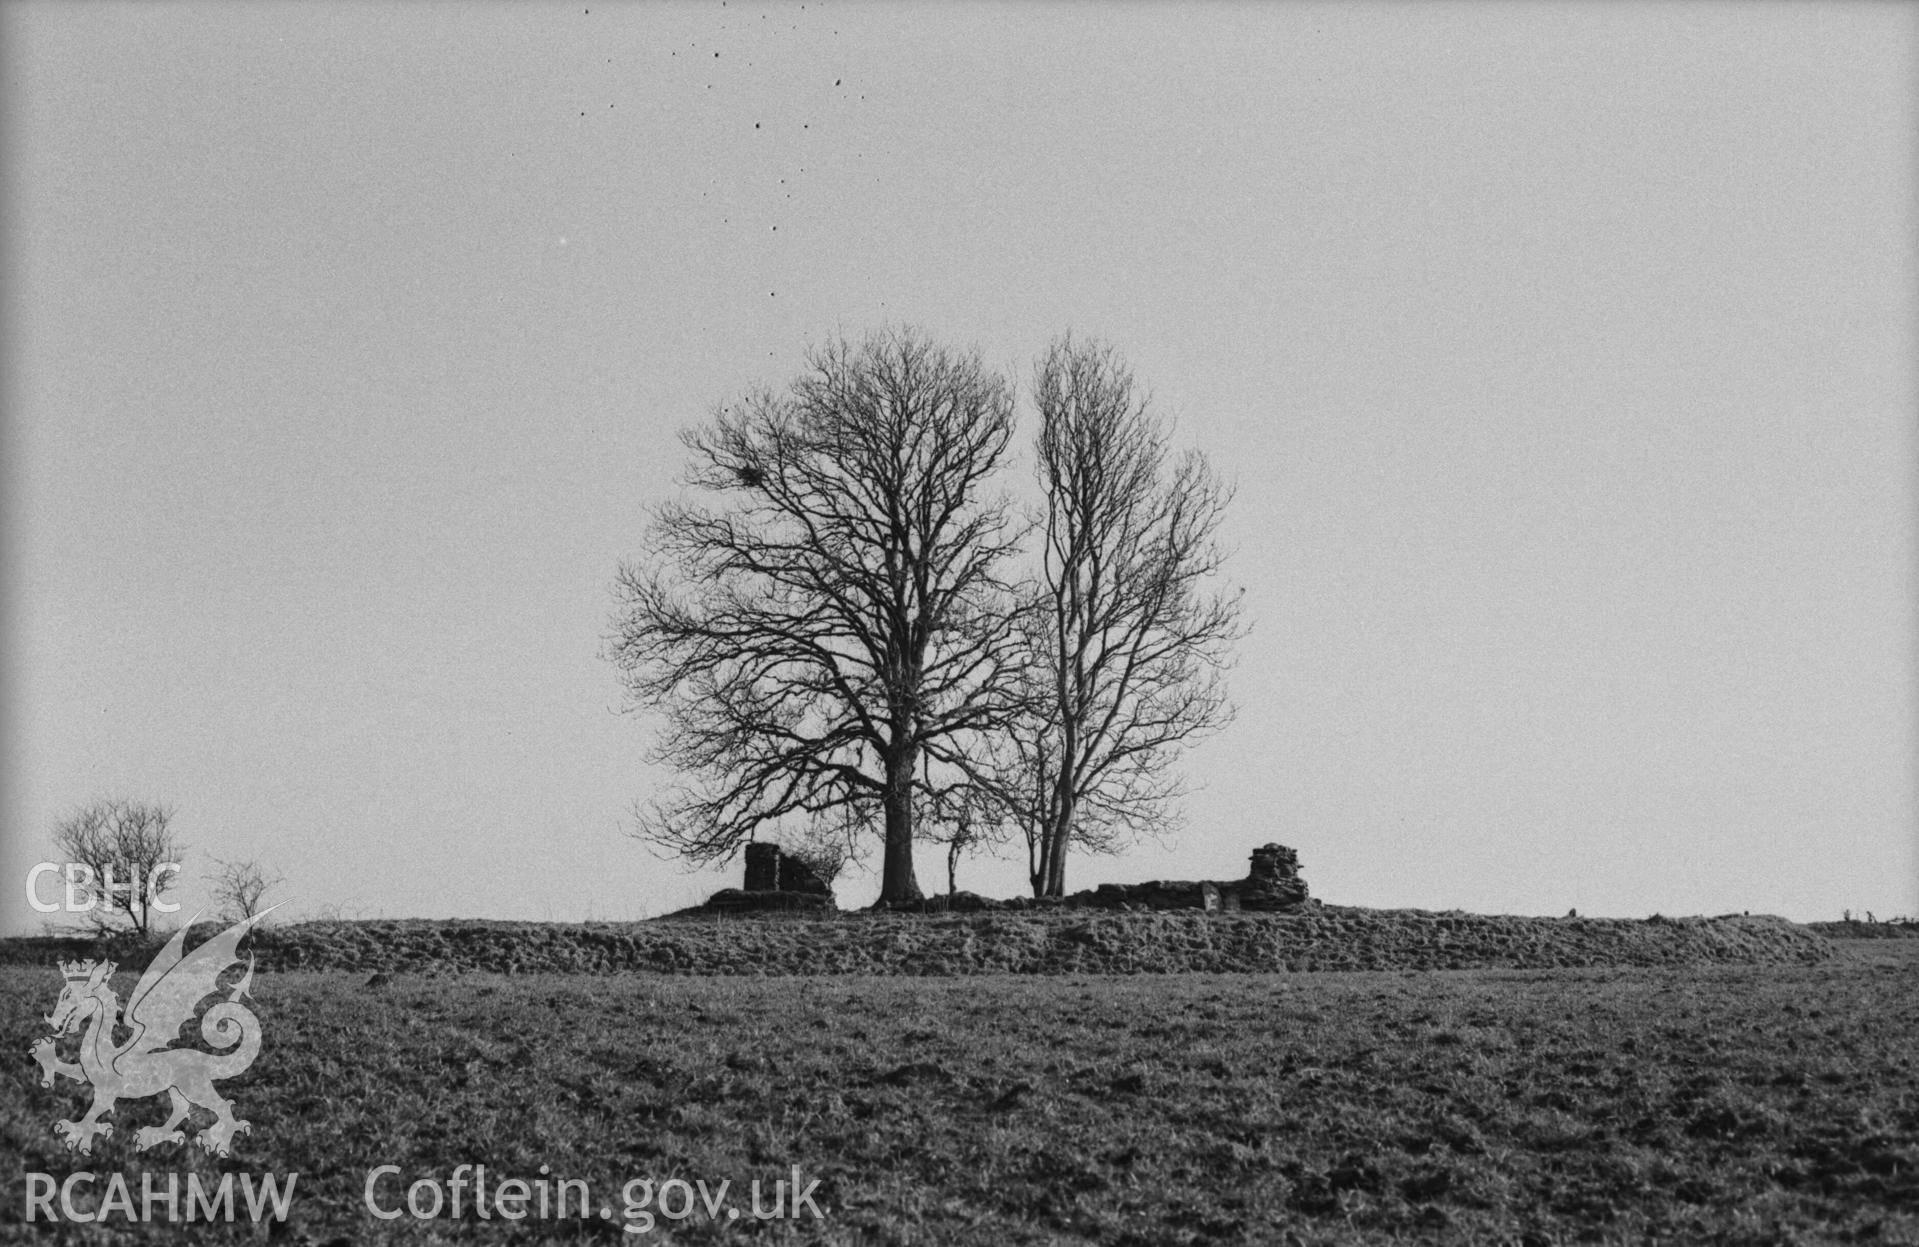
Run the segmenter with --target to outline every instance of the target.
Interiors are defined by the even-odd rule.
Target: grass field
[[[116,1132],[85,1159],[64,1152],[50,1125],[85,1106],[78,1083],[43,1089],[27,1052],[60,987],[53,969],[0,968],[0,1000],[14,1057],[0,1074],[0,1144],[28,1173],[123,1172],[137,1194],[142,1174],[299,1173],[290,1219],[272,1237],[290,1242],[753,1241],[1036,1243],[1647,1243],[1919,1242],[1919,943],[1853,946],[1818,966],[1094,977],[710,978],[647,975],[409,977],[369,988],[359,972],[261,974],[254,990],[266,1044],[250,1072],[222,1086],[253,1126],[224,1162],[180,1146],[133,1152],[132,1128],[160,1120],[163,1098],[124,1102]],[[485,1164],[489,1181],[584,1179],[592,1202],[586,1219],[479,1220],[467,1199],[462,1218],[375,1220],[362,1203],[368,1170],[397,1165],[375,1192],[392,1209],[419,1178],[446,1184],[458,1163]],[[24,1225],[24,1176],[0,1209],[0,1236],[32,1242],[259,1242],[255,1225]],[[622,1184],[718,1183],[739,1216],[660,1217],[657,1197],[626,1219]],[[758,1178],[765,1207],[796,1165],[821,1216],[756,1220],[747,1193]]]

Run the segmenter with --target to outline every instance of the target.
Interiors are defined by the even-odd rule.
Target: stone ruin
[[[1018,897],[1001,901],[968,893],[930,897],[910,909],[921,912],[974,912],[996,910],[1110,909],[1115,910],[1201,910],[1207,912],[1301,913],[1317,908],[1300,873],[1296,850],[1273,842],[1253,849],[1247,878],[1227,881],[1155,881],[1137,884],[1107,884],[1058,898]]]
[[[699,909],[713,912],[743,912],[765,910],[832,910],[838,907],[831,887],[804,862],[771,843],[756,842],[746,845],[744,887],[716,891]]]
[[[745,848],[745,871],[744,890],[750,892],[785,891],[832,896],[832,889],[804,861],[787,853],[774,843],[755,842]]]
[[[1029,909],[1196,910],[1222,912],[1298,913],[1317,907],[1300,875],[1297,851],[1275,842],[1253,849],[1247,878],[1227,881],[1157,881],[1135,884],[1105,884],[1061,898],[995,900],[968,893],[932,897],[911,908],[924,912],[968,912]],[[730,913],[775,910],[837,910],[832,888],[805,864],[773,844],[756,842],[746,846],[744,887],[718,890],[704,904],[684,913]]]
[[[1277,843],[1269,843],[1252,850],[1248,877],[1238,881],[1156,881],[1138,884],[1106,884],[1065,898],[1066,905],[1092,908],[1199,909],[1207,911],[1299,912],[1316,906],[1301,875],[1296,850]]]
[[[1288,911],[1316,905],[1310,898],[1305,881],[1300,877],[1298,855],[1294,849],[1277,843],[1268,843],[1252,851],[1248,878],[1235,884],[1239,908],[1260,911]]]

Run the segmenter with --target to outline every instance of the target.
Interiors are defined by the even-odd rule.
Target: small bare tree
[[[880,905],[920,901],[913,863],[915,794],[924,765],[962,766],[968,739],[999,728],[1012,713],[1013,671],[1022,659],[1012,611],[1013,591],[1000,575],[1017,537],[1007,504],[987,491],[1012,436],[1013,402],[1009,386],[974,357],[953,354],[906,330],[815,351],[807,372],[784,393],[759,392],[683,438],[695,458],[688,482],[705,500],[657,510],[646,565],[622,567],[610,654],[624,675],[632,704],[662,713],[668,728],[653,754],[689,779],[641,810],[637,834],[694,862],[722,861],[763,829],[779,839],[797,824],[879,837],[883,847]]]
[[[946,847],[947,895],[957,894],[957,867],[963,856],[976,852],[991,841],[994,824],[987,809],[971,803],[961,805],[955,812],[942,837]]]
[[[57,821],[51,838],[57,852],[68,862],[81,865],[92,871],[93,890],[99,902],[91,912],[93,924],[102,930],[114,927],[120,916],[142,938],[150,932],[153,905],[177,883],[177,870],[158,870],[160,866],[180,863],[186,850],[171,827],[172,809],[161,805],[119,799],[95,800]]]
[[[992,768],[983,760],[993,755],[983,747],[976,756],[967,756],[962,767],[949,772],[949,781],[942,784],[929,777],[921,793],[920,825],[926,828],[927,838],[945,847],[948,896],[957,893],[957,868],[963,857],[992,849],[1004,839],[1009,821],[1006,799],[992,787]]]
[[[230,922],[253,918],[261,911],[261,903],[265,893],[285,879],[283,875],[268,872],[257,860],[227,861],[215,859],[217,869],[213,879],[213,896]]]
[[[1039,410],[1038,469],[1044,495],[1040,585],[1025,627],[1041,678],[1015,730],[1001,745],[1001,791],[1028,838],[1030,880],[1036,896],[1062,896],[1068,849],[1114,852],[1140,833],[1155,834],[1167,828],[1182,784],[1170,765],[1188,744],[1231,719],[1222,677],[1239,635],[1240,594],[1209,589],[1223,558],[1215,538],[1229,494],[1197,450],[1170,459],[1167,430],[1112,349],[1068,337],[1055,341],[1036,371],[1035,396]]]
[[[858,829],[820,820],[783,832],[777,841],[784,857],[797,861],[830,888],[857,858],[859,843]]]

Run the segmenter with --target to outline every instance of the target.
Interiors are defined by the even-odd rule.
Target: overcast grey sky
[[[1071,864],[1067,882],[1238,875],[1258,842],[1295,845],[1315,894],[1340,903],[1548,913],[1919,911],[1915,792],[1915,6],[1894,4],[924,5],[724,4],[14,4],[6,6],[6,926],[31,927],[21,884],[57,815],[94,795],[127,794],[175,804],[193,903],[209,858],[256,856],[283,871],[293,912],[620,919],[693,903],[721,881],[655,859],[620,830],[655,778],[601,647],[614,573],[683,463],[675,432],[750,385],[785,383],[826,336],[909,322],[1019,374],[1065,328],[1118,345],[1190,443],[1238,481],[1227,534],[1254,628],[1234,677],[1238,722],[1191,756],[1187,829],[1171,850]],[[962,886],[1013,895],[1022,862],[964,866]]]

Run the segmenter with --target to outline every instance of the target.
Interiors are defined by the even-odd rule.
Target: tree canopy
[[[1109,851],[1170,825],[1178,754],[1230,716],[1222,676],[1239,629],[1239,596],[1212,588],[1223,557],[1215,539],[1229,493],[1198,451],[1172,456],[1168,431],[1111,347],[1058,339],[1036,369],[1038,511],[1023,522],[993,485],[1014,436],[1014,389],[974,356],[952,352],[909,329],[819,348],[788,389],[753,391],[682,436],[691,457],[684,496],[655,510],[645,558],[620,568],[610,649],[634,707],[656,711],[666,722],[653,754],[679,777],[638,811],[636,834],[696,863],[722,860],[761,835],[801,846],[883,844],[881,906],[921,901],[912,852],[922,837],[947,845],[949,889],[960,853],[1023,831],[1035,895],[1061,895],[1069,850]],[[1021,540],[1037,535],[1037,555],[1022,570]]]
[[[1005,575],[1018,535],[1008,503],[990,489],[1014,431],[1012,388],[974,357],[951,352],[903,329],[830,345],[810,355],[807,371],[784,392],[756,391],[682,437],[694,460],[685,482],[694,496],[656,510],[646,562],[621,568],[611,649],[634,704],[661,712],[667,725],[654,756],[678,770],[683,780],[641,809],[638,833],[695,861],[721,860],[762,830],[853,835],[878,830],[884,846],[881,904],[911,903],[922,897],[913,868],[915,791],[930,771],[968,766],[975,737],[1001,730],[1015,710],[1016,670],[1023,661],[1014,588]]]

